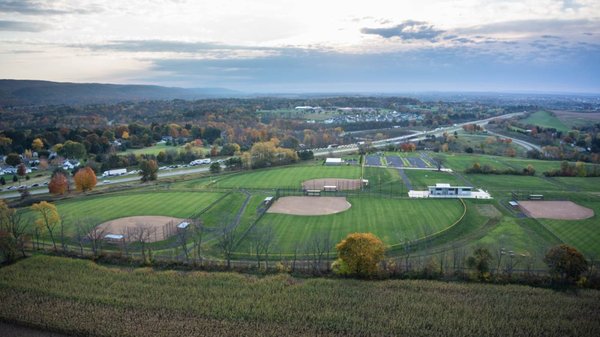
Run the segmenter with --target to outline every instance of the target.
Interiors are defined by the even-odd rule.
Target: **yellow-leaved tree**
[[[45,201],[41,201],[40,203],[35,203],[31,206],[31,210],[39,214],[36,220],[36,224],[41,232],[47,230],[50,237],[52,241],[55,252],[57,249],[55,239],[53,233],[56,226],[60,224],[61,219],[56,206],[52,204]]]
[[[338,258],[333,264],[333,270],[337,273],[343,275],[352,275],[366,278],[375,276],[379,270],[379,263],[383,260],[385,252],[385,247],[383,243],[378,237],[371,233],[352,233],[335,246],[338,253]]]

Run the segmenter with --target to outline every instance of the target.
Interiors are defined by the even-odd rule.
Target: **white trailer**
[[[102,175],[103,177],[114,176],[118,176],[123,175],[127,173],[127,169],[125,168],[121,169],[115,169],[104,171]]]

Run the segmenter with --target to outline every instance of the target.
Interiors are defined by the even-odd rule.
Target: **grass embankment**
[[[559,131],[568,131],[569,129],[560,119],[550,112],[546,111],[538,111],[533,113],[526,118],[520,121],[522,125],[523,124],[529,124],[538,126],[546,128],[553,128]]]
[[[96,265],[89,261],[37,256],[0,270],[0,319],[67,333],[90,336],[279,336],[582,336],[598,336],[600,332],[600,291],[583,290],[575,294],[522,286],[448,283],[433,281],[366,281],[335,279],[297,279],[287,275],[260,277],[228,273],[182,272],[108,268]]]

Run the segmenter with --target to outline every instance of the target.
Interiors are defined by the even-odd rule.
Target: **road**
[[[527,150],[534,150],[541,151],[541,147],[535,144],[519,139],[492,132],[488,130],[488,134],[498,136],[498,137],[511,139],[513,143],[517,144],[523,147]]]
[[[483,126],[496,119],[502,119],[511,118],[524,113],[512,113],[507,115],[496,116],[480,120],[467,122],[448,127],[402,136],[372,142],[373,147],[384,147],[390,144],[396,144],[404,142],[408,140],[415,141],[423,140],[428,136],[434,135],[439,136],[445,132],[450,133],[461,130],[464,125],[475,124]],[[348,144],[333,149],[321,148],[312,150],[315,156],[323,156],[331,153],[336,154],[340,154],[354,152],[358,150],[358,144]],[[181,175],[206,172],[210,169],[207,165],[202,167],[169,171],[165,170],[159,171],[158,176],[160,178]],[[107,185],[101,182],[109,179],[111,185],[115,184],[139,181],[139,176],[133,174],[125,176],[105,178],[107,179],[99,178],[99,185]],[[536,149],[540,150],[539,146],[517,139],[489,132],[492,134],[506,138],[510,138],[516,143],[523,146],[528,149]],[[0,198],[15,198],[20,196],[19,191],[4,191],[0,192]],[[30,194],[37,195],[49,193],[46,186],[29,190]]]
[[[377,148],[384,147],[390,144],[398,144],[409,140],[414,141],[424,140],[428,136],[439,136],[446,132],[450,133],[461,130],[464,125],[475,124],[482,126],[486,125],[491,121],[497,119],[505,119],[510,118],[524,114],[525,113],[520,112],[518,113],[512,113],[488,118],[480,120],[456,124],[452,126],[419,133],[386,139],[372,142],[372,146]],[[358,150],[358,144],[350,144],[348,145],[342,145],[334,149],[323,148],[311,149],[315,156],[321,156],[329,154],[340,154],[353,152]],[[527,143],[519,140],[518,141],[528,144],[527,146],[520,144],[526,147],[531,146],[536,147],[536,145]],[[510,137],[500,136],[506,138]],[[517,142],[514,138],[513,141]]]
[[[134,174],[116,177],[98,177],[98,185],[105,186],[123,183],[140,181],[140,176]],[[162,178],[181,175],[208,172],[210,167],[204,166],[202,167],[197,167],[189,169],[173,170],[163,170],[158,172],[158,178]],[[0,192],[0,198],[4,198],[7,199],[20,197],[20,192],[12,190],[14,191],[4,191]],[[47,194],[48,190],[47,186],[40,186],[42,187],[30,189],[29,191],[31,195]],[[103,181],[108,181],[108,183],[103,183]]]

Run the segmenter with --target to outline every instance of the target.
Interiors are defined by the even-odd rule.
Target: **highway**
[[[427,136],[441,136],[445,132],[450,133],[461,130],[464,125],[475,124],[482,126],[486,125],[491,121],[497,119],[506,119],[525,114],[522,112],[496,116],[485,119],[457,124],[449,127],[439,128],[430,131],[426,131],[418,133],[371,142],[372,146],[379,148],[384,147],[390,144],[397,144],[409,141],[417,141],[426,139]],[[331,153],[335,154],[350,153],[358,150],[358,144],[350,144],[348,145],[342,145],[336,148],[321,148],[311,149],[315,156],[323,156]],[[514,142],[527,148],[539,148],[538,146],[516,139],[511,138]],[[501,137],[510,138],[501,135],[497,135]]]
[[[480,120],[467,122],[453,125],[449,127],[439,128],[429,131],[425,131],[418,133],[376,141],[372,142],[372,146],[379,148],[384,147],[390,144],[398,144],[409,140],[414,141],[424,140],[428,136],[434,135],[439,136],[445,132],[450,133],[461,130],[464,125],[475,124],[482,126],[487,125],[491,120],[511,118],[524,113],[512,113],[510,114],[502,115]],[[347,145],[342,145],[336,148],[323,148],[311,149],[315,156],[324,156],[330,154],[339,154],[355,152],[359,149],[357,144],[351,144]],[[159,171],[158,178],[206,172],[210,169],[208,166],[196,167],[183,169],[163,170]],[[140,177],[136,174],[115,177],[98,177],[98,185],[102,186],[116,184],[139,181]],[[534,149],[541,150],[539,146],[517,139],[489,132],[491,134],[506,138],[510,138],[516,143],[528,149]],[[5,191],[0,192],[0,198],[15,198],[20,196],[19,192],[14,190],[10,191]],[[49,192],[46,186],[40,186],[39,188],[29,189],[30,194],[35,195],[45,194]]]

